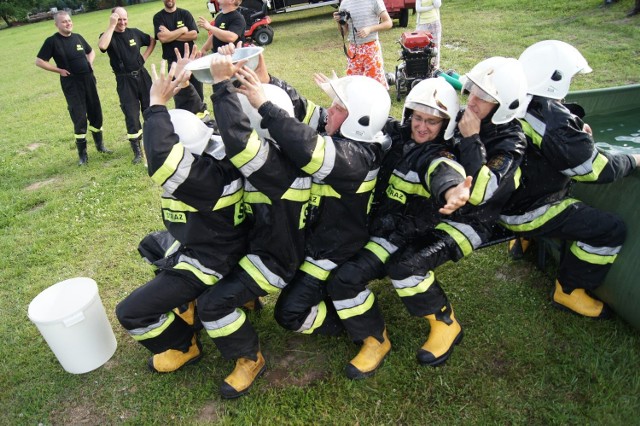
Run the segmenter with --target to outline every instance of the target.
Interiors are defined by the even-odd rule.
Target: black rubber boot
[[[103,153],[107,154],[111,154],[113,151],[110,150],[104,146],[103,138],[103,134],[102,131],[98,131],[100,132],[92,132],[92,134],[97,151]]]
[[[133,151],[134,157],[132,161],[132,164],[138,164],[142,162],[142,152],[139,138],[135,138],[137,139],[129,139],[132,151]]]
[[[87,165],[88,161],[87,150],[87,144],[86,139],[77,139],[76,141],[76,145],[79,157],[79,160],[78,165],[80,166]]]

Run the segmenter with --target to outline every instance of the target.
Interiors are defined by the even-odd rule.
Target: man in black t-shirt
[[[211,23],[203,17],[199,17],[197,23],[200,28],[206,29],[209,33],[209,37],[203,46],[201,51],[206,52],[210,50],[215,53],[219,47],[232,43],[235,45],[239,41],[244,41],[244,34],[247,25],[244,16],[237,10],[243,0],[219,0],[220,12],[216,15],[215,20]]]
[[[120,105],[125,117],[127,133],[134,155],[132,162],[136,164],[142,162],[142,151],[141,146],[142,128],[139,114],[149,107],[150,88],[152,83],[150,75],[144,67],[144,63],[154,49],[156,41],[152,37],[136,28],[128,28],[128,13],[123,7],[116,7],[112,11],[108,28],[100,37],[98,46],[101,51],[109,54],[110,64],[116,77],[117,91],[120,101]],[[144,46],[148,46],[142,54],[140,49]]]
[[[190,51],[193,51],[194,42],[198,36],[198,29],[195,20],[189,11],[176,7],[176,0],[163,0],[164,8],[153,16],[153,21],[155,38],[162,43],[162,58],[167,60],[169,66],[178,59],[173,48],[177,48],[181,55],[185,56],[184,44],[188,43]],[[204,115],[208,114],[204,102],[195,111],[193,106],[188,101],[188,97],[184,94],[187,91],[180,91],[174,98],[176,108],[189,110],[203,120]],[[192,76],[190,82],[196,90],[201,100],[204,100],[203,88],[202,83]]]
[[[88,161],[86,135],[88,122],[97,150],[103,153],[112,153],[104,146],[102,132],[103,116],[92,66],[96,54],[82,36],[72,32],[73,28],[72,20],[67,12],[58,12],[53,19],[58,32],[46,39],[37,55],[35,65],[45,70],[59,74],[62,89],[74,127],[74,135],[79,157],[79,165],[86,165]],[[49,63],[52,57],[56,65]]]

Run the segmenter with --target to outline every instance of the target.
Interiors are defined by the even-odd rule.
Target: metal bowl
[[[213,78],[210,72],[211,60],[219,53],[214,53],[202,57],[187,64],[185,69],[192,72],[193,76],[202,83],[209,84],[213,84]],[[247,60],[245,66],[249,67],[250,69],[255,70],[259,62],[259,55],[265,50],[261,47],[254,46],[250,47],[237,48],[232,56],[232,62],[235,63],[242,60]]]

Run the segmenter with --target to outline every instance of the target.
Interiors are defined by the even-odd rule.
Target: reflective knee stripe
[[[336,151],[334,143],[331,137],[327,136],[323,137],[318,135],[316,146],[312,154],[312,158],[308,164],[302,167],[302,170],[320,180],[321,180],[331,173],[335,164]]]
[[[442,221],[435,228],[445,232],[453,238],[463,254],[463,256],[467,256],[476,248],[480,246],[482,242],[481,238],[472,227],[466,224],[450,221]]]
[[[369,242],[365,246],[364,248],[372,252],[382,263],[386,263],[390,255],[394,253],[398,248],[394,245],[385,239],[377,237],[371,237]]]
[[[356,192],[357,193],[365,193],[373,190],[375,187],[378,171],[379,173],[379,168],[369,171],[365,179]]]
[[[149,325],[147,327],[130,330],[128,332],[133,338],[134,340],[138,341],[145,340],[157,337],[168,328],[175,319],[175,315],[171,310],[169,313],[161,315],[157,323]]]
[[[596,247],[577,241],[572,243],[570,250],[578,259],[591,264],[601,265],[610,264],[614,262],[622,246],[612,247]]]
[[[77,139],[86,139],[86,133],[84,134],[74,134],[74,138]]]
[[[525,232],[534,230],[539,228],[552,219],[561,213],[569,206],[578,202],[578,200],[569,198],[557,203],[545,205],[534,210],[521,215],[515,215],[511,216],[503,215],[500,216],[500,223],[508,229],[517,232]]]
[[[609,160],[605,156],[601,154],[594,147],[594,152],[591,158],[582,164],[572,169],[563,170],[562,173],[576,181],[583,181],[587,182],[592,181],[597,181],[602,171],[606,166]]]
[[[375,295],[368,289],[366,289],[359,293],[355,298],[336,301],[334,301],[334,305],[340,318],[344,320],[361,315],[368,311],[372,307],[375,300]]]
[[[173,268],[175,269],[188,271],[192,273],[202,282],[207,285],[213,285],[223,276],[215,270],[206,267],[200,263],[197,259],[184,255],[179,255],[178,262]]]
[[[240,171],[245,177],[248,177],[256,171],[263,167],[267,159],[270,149],[270,145],[265,141],[260,138],[255,130],[253,130],[246,144],[244,149],[237,154],[233,156],[230,160]]]
[[[448,158],[442,157],[432,161],[428,169],[426,179],[427,184],[430,189],[431,183],[431,177],[435,170],[439,165],[444,164],[448,166],[459,174],[460,174],[463,179],[466,178],[466,172],[464,169],[464,167],[457,162]]]
[[[142,135],[142,129],[137,132],[138,133],[132,134],[127,134],[127,139],[136,139]]]
[[[480,205],[493,196],[498,186],[497,178],[486,165],[483,165],[480,170],[473,184],[473,188],[469,200],[472,205]]]
[[[435,281],[435,276],[432,271],[429,271],[426,276],[412,276],[402,280],[391,280],[392,284],[396,290],[397,294],[401,297],[409,297],[426,292]]]
[[[300,328],[295,331],[305,334],[312,334],[317,328],[321,326],[326,318],[327,310],[324,300],[317,305],[312,307],[310,314],[306,318],[304,322]]]
[[[210,114],[208,110],[205,110],[201,112],[197,112],[195,115],[202,121],[206,121]]]
[[[167,257],[176,252],[178,249],[181,243],[179,241],[175,240],[167,249],[164,254],[165,257]]]
[[[265,291],[270,294],[277,292],[286,286],[286,282],[279,276],[270,271],[264,264],[262,260],[259,256],[252,254],[248,254],[239,261],[239,266],[249,274],[254,281]]]
[[[97,128],[93,126],[89,125],[88,128],[91,132],[98,133],[103,131],[103,128]]]
[[[322,281],[326,281],[330,273],[337,265],[333,262],[326,259],[322,259],[318,260],[308,257],[307,257],[300,267],[299,269],[304,272]]]
[[[234,333],[243,325],[246,320],[246,315],[242,309],[235,309],[232,313],[216,321],[202,322],[203,326],[208,334],[211,338],[218,338],[228,336]]]

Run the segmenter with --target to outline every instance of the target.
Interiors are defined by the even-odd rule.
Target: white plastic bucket
[[[117,345],[116,339],[99,296],[96,282],[91,278],[80,277],[63,281],[49,287],[36,296],[29,305],[28,312],[29,319],[35,324],[62,366],[68,373],[79,374],[91,371],[101,366],[108,361],[115,352]]]

